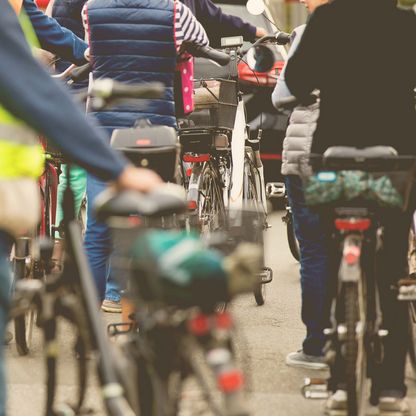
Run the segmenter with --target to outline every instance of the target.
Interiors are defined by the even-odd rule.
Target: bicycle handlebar
[[[275,43],[279,45],[284,45],[288,44],[291,40],[291,34],[285,33],[287,32],[278,31],[271,35],[267,35],[262,37],[255,42],[253,44],[251,47],[254,47],[264,43],[269,42]]]
[[[72,70],[69,75],[70,77],[73,82],[78,82],[83,81],[88,79],[89,74],[92,70],[92,66],[90,62],[81,66],[72,69]]]
[[[215,49],[208,46],[201,46],[189,43],[185,43],[185,50],[195,57],[207,58],[217,63],[222,66],[227,65],[230,61],[230,56],[226,53]]]

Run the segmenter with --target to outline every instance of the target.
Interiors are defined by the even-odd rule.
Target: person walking
[[[312,153],[323,153],[330,146],[349,146],[361,148],[380,145],[394,147],[400,155],[416,155],[416,113],[414,99],[414,90],[416,86],[416,14],[410,10],[400,10],[394,0],[335,0],[330,3],[319,7],[311,17],[298,47],[288,62],[286,72],[286,82],[290,91],[302,100],[315,89],[320,90],[320,113],[312,144]],[[388,332],[384,342],[384,353],[383,360],[372,373],[372,397],[374,405],[378,401],[381,415],[393,414],[410,415],[410,409],[406,400],[405,367],[408,342],[408,304],[397,300],[397,294],[394,289],[399,279],[408,277],[408,239],[415,201],[413,196],[409,209],[404,213],[383,217],[383,245],[377,256],[377,271],[383,326]],[[346,395],[343,382],[345,375],[340,365],[331,368],[331,383],[335,392],[327,402],[327,412],[335,410],[341,414],[346,414]],[[389,67],[388,78],[382,69],[385,65],[386,50],[394,50],[394,64]]]
[[[291,115],[283,144],[282,161],[282,173],[285,177],[286,191],[293,218],[295,233],[300,248],[301,316],[306,329],[306,336],[299,351],[290,353],[286,358],[286,365],[311,369],[326,369],[328,365],[324,362],[323,349],[325,340],[323,332],[326,320],[326,301],[329,272],[328,267],[328,250],[324,227],[318,214],[312,211],[306,206],[299,171],[299,160],[310,153],[313,134],[319,114],[319,106],[317,103],[308,107],[302,106],[295,108]],[[285,64],[279,77],[272,95],[272,101],[275,106],[283,99],[292,95],[285,82],[285,75],[287,64]],[[288,54],[288,58],[292,56],[301,41],[306,25],[301,25],[292,32],[292,42]],[[311,14],[316,8],[328,2],[328,0],[301,0]]]
[[[42,134],[50,140],[69,158],[103,180],[113,181],[121,188],[127,188],[145,192],[151,190],[160,185],[161,179],[152,171],[134,168],[120,155],[110,148],[99,131],[86,120],[85,116],[73,103],[70,97],[42,68],[35,60],[15,13],[8,0],[0,0],[0,180],[0,202],[2,209],[0,213],[0,339],[4,338],[8,310],[11,279],[9,267],[9,257],[14,235],[18,235],[37,223],[39,210],[38,197],[34,187],[37,177],[42,173],[42,150],[38,145],[36,132]],[[6,391],[3,346],[0,342],[0,416],[5,416]],[[20,7],[13,2],[18,12]]]

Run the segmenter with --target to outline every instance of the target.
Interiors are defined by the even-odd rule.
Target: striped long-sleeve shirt
[[[185,5],[178,1],[175,1],[175,22],[174,20],[175,33],[176,49],[178,54],[182,53],[181,47],[184,42],[193,43],[193,44],[205,46],[209,45],[209,40],[204,28],[198,21],[189,8]],[[88,22],[88,2],[84,7],[82,11],[83,22],[86,35],[86,40],[89,44],[88,35],[89,31]]]

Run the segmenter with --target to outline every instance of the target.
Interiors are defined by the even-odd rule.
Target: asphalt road
[[[274,269],[274,280],[267,288],[267,298],[265,306],[257,307],[251,295],[238,298],[234,301],[233,308],[240,332],[238,339],[238,349],[250,357],[250,384],[252,392],[250,399],[252,414],[258,416],[314,416],[323,415],[323,401],[308,401],[301,396],[300,390],[305,376],[325,376],[325,372],[308,371],[290,368],[285,365],[284,360],[288,353],[299,349],[304,333],[300,317],[299,265],[291,256],[287,244],[285,227],[281,220],[281,214],[273,214],[270,219],[272,227],[266,233],[266,252],[267,264]],[[13,341],[7,348],[6,355],[8,372],[9,416],[38,416],[42,415],[45,390],[43,386],[44,378],[40,334],[35,332],[31,355],[24,357],[18,357]],[[72,340],[70,328],[65,327],[59,337],[61,344],[61,361],[59,369],[59,402],[70,401],[76,391],[76,367],[70,347]],[[95,381],[91,379],[87,393],[88,403],[96,411],[94,415],[104,415]],[[408,383],[412,406],[416,410],[416,379],[409,377]],[[374,409],[370,409],[369,414],[373,413]],[[106,320],[111,319],[107,314]]]

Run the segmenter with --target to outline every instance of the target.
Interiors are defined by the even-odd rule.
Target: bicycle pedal
[[[399,281],[398,298],[399,301],[416,301],[416,279],[412,279],[408,278],[410,279],[402,279]]]
[[[303,396],[307,399],[327,399],[331,393],[328,391],[327,381],[326,379],[316,378],[305,378],[304,385],[301,390]]]
[[[133,331],[133,324],[131,323],[112,323],[107,326],[107,331],[109,336],[111,337],[115,337],[121,335],[127,334]]]
[[[280,198],[284,197],[286,192],[285,185],[283,182],[269,182],[267,183],[266,184],[266,195],[270,198]]]
[[[262,284],[266,284],[270,283],[273,279],[273,270],[269,267],[264,267],[262,271],[258,274],[259,278],[260,279]]]

